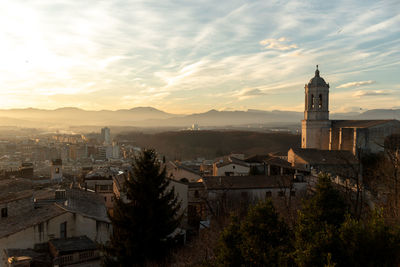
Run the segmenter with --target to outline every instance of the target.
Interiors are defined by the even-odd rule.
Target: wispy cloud
[[[255,88],[245,88],[239,91],[234,94],[233,93],[233,97],[235,97],[241,100],[247,99],[259,96],[263,96],[267,94],[263,91],[259,89]]]
[[[384,90],[371,90],[365,91],[359,90],[353,94],[354,97],[358,97],[373,96],[383,96],[390,95],[391,93],[390,91]]]
[[[398,91],[400,61],[399,40],[400,16],[397,12],[400,8],[399,0],[375,1],[352,0],[343,2],[327,1],[317,5],[307,1],[295,0],[288,2],[255,0],[244,2],[240,0],[187,2],[165,0],[161,3],[140,0],[96,1],[43,0],[39,1],[3,0],[0,11],[0,25],[3,29],[0,33],[0,103],[3,108],[32,106],[49,108],[74,105],[85,108],[111,109],[130,108],[136,105],[152,106],[169,110],[202,111],[213,108],[253,108],[257,109],[286,108],[303,109],[304,85],[313,75],[315,65],[319,63],[322,76],[332,87],[332,111],[346,105],[365,107],[385,105],[367,97],[353,97],[354,91],[342,89],[351,88],[359,89],[378,81],[381,87],[392,92]],[[400,104],[400,96],[393,93],[389,96],[395,104]]]
[[[299,47],[295,44],[289,44],[289,40],[287,38],[283,37],[282,37],[278,39],[265,39],[259,42],[260,45],[264,46],[265,49],[269,49],[278,50],[284,51],[298,48]]]
[[[335,88],[345,88],[358,87],[368,85],[374,84],[376,82],[372,80],[367,80],[369,81],[363,81],[351,82],[343,84],[340,85]]]

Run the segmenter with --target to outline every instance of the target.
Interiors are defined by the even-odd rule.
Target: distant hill
[[[72,107],[66,107],[53,110],[36,109],[32,108],[22,109],[18,109],[0,110],[0,126],[38,127],[62,128],[73,126],[103,126],[140,127],[178,127],[185,128],[189,127],[193,124],[197,124],[201,127],[207,127],[244,126],[253,124],[264,125],[274,125],[299,124],[303,117],[303,112],[282,111],[278,110],[268,111],[250,109],[246,111],[223,111],[211,110],[203,113],[199,113],[183,115],[169,113],[150,107],[137,107],[130,109],[90,111]],[[331,119],[400,119],[400,110],[382,109],[370,110],[361,113],[352,112],[350,113],[331,113]]]
[[[229,154],[233,152],[243,153],[247,155],[264,154],[271,152],[284,152],[288,151],[290,147],[300,147],[300,136],[298,135],[283,133],[268,133],[241,131],[177,131],[173,132],[165,132],[153,134],[146,134],[134,132],[117,135],[118,141],[129,141],[139,147],[154,148],[160,153],[166,156],[168,160],[182,160],[193,159],[199,157],[205,157],[209,159]]]

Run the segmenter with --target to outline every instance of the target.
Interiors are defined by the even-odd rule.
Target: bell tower
[[[316,67],[315,76],[310,80],[308,84],[305,84],[305,104],[304,119],[302,122],[302,148],[329,149],[329,131],[331,124],[329,117],[329,86],[321,76],[320,78],[320,72],[317,65]]]

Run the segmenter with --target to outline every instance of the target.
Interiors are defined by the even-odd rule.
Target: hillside
[[[134,132],[117,135],[117,139],[120,141],[126,140],[132,142],[137,146],[141,147],[154,148],[160,153],[164,155],[170,160],[176,159],[181,160],[193,159],[199,157],[203,157],[210,159],[234,152],[241,153],[248,155],[259,154],[263,154],[271,152],[286,151],[291,147],[296,147],[300,146],[300,136],[286,133],[268,133],[240,131],[181,131],[177,132],[165,132],[153,134],[146,134]]]

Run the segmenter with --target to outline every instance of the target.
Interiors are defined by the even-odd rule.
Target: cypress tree
[[[180,221],[178,214],[180,204],[175,194],[174,189],[169,187],[169,181],[166,177],[166,169],[162,168],[157,158],[157,153],[153,150],[145,150],[135,159],[132,172],[125,181],[124,191],[128,201],[117,199],[114,204],[114,211],[111,220],[113,229],[113,233],[108,244],[103,249],[104,256],[103,261],[103,266],[141,266],[146,264],[146,262],[162,262],[168,254],[174,243],[174,239],[172,235],[179,225]]]

